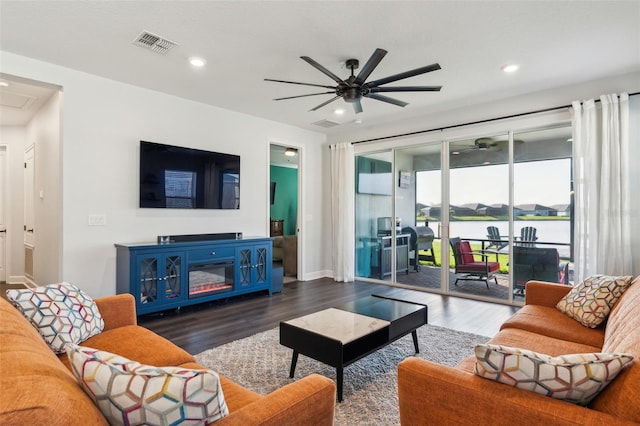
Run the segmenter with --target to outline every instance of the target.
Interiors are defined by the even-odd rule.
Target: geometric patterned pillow
[[[95,335],[99,334],[104,328],[104,322],[96,305],[91,297],[74,285],[64,282],[31,289],[7,290],[6,295],[13,304],[32,324],[38,331],[52,350],[57,353],[63,353],[65,345],[69,343],[80,343]]]
[[[218,374],[210,370],[193,370],[176,367],[156,367],[143,365],[115,354],[86,347],[69,344],[66,348],[73,372],[85,391],[94,401],[110,425],[144,425],[209,424],[229,414],[220,383]]]
[[[633,277],[629,276],[613,276],[595,275],[585,279],[585,280],[570,290],[568,294],[559,301],[556,306],[560,311],[579,322],[586,327],[595,328],[605,321],[615,303],[630,285]]]
[[[633,356],[626,354],[617,354],[595,353],[563,355],[555,357],[527,350],[497,345],[486,344],[475,346],[476,365],[474,371],[476,375],[529,391],[580,405],[586,405],[615,378],[620,371],[632,362]]]

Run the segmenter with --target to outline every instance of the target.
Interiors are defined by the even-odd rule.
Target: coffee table
[[[419,354],[419,349],[416,329],[427,323],[427,306],[394,299],[389,299],[382,296],[372,295],[338,306],[280,323],[280,344],[293,349],[290,373],[290,378],[294,377],[298,355],[302,354],[336,368],[337,396],[339,402],[343,401],[343,372],[345,367],[408,334],[412,334],[415,352]]]

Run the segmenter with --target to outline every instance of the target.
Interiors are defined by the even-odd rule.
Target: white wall
[[[323,179],[318,179],[324,168],[321,146],[326,140],[325,135],[151,91],[5,52],[0,52],[4,73],[63,86],[62,157],[62,279],[78,284],[94,297],[115,293],[115,243],[154,241],[158,235],[227,232],[241,231],[245,235],[268,236],[269,216],[268,157],[269,141],[278,141],[303,148],[302,181],[306,194],[320,194],[323,190]],[[199,211],[138,209],[138,148],[140,139],[241,155],[241,209],[232,211],[203,210]],[[303,276],[314,276],[326,269],[325,246],[327,241],[322,218],[322,199],[311,195],[304,198],[304,246],[305,254]],[[106,227],[88,227],[87,216],[91,214],[106,214]]]
[[[6,216],[7,214],[7,238],[6,265],[7,273],[6,282],[11,283],[19,283],[24,282],[24,249],[23,234],[24,200],[23,195],[24,169],[23,165],[25,148],[26,132],[25,127],[11,126],[1,126],[0,131],[0,143],[7,145],[8,163],[7,185],[8,193]]]

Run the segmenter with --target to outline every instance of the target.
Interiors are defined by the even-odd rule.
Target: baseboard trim
[[[24,279],[24,283],[27,287],[32,288],[38,287],[37,286],[37,284],[30,278],[25,276]]]
[[[320,270],[322,271],[318,271],[306,274],[302,277],[302,281],[306,281],[318,279],[323,278],[333,278],[333,274],[332,271],[328,270]]]
[[[23,276],[10,276],[5,283],[14,285],[17,284],[25,284],[26,282],[26,278]]]

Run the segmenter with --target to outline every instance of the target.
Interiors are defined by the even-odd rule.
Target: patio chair
[[[452,248],[454,256],[456,280],[454,286],[461,280],[484,281],[489,290],[488,280],[493,278],[497,286],[497,279],[495,275],[499,270],[500,266],[498,262],[488,262],[488,254],[481,252],[476,252],[472,251],[469,241],[463,241],[458,237],[450,238],[450,244]],[[475,256],[479,256],[482,260],[476,260]]]
[[[519,238],[519,242],[516,244],[522,247],[535,247],[534,242],[538,240],[537,235],[536,237],[537,229],[534,227],[530,226],[526,226],[521,229],[521,234]]]
[[[495,226],[487,226],[487,237],[490,241],[486,248],[487,250],[491,249],[497,252],[509,245],[508,242],[501,237],[499,229]],[[497,259],[497,253],[496,254]]]
[[[557,248],[545,248],[514,246],[513,251],[514,267],[513,271],[514,289],[513,291],[515,296],[524,296],[526,283],[531,280],[544,281],[556,283],[568,284],[568,272],[569,262],[560,261],[559,254]]]

